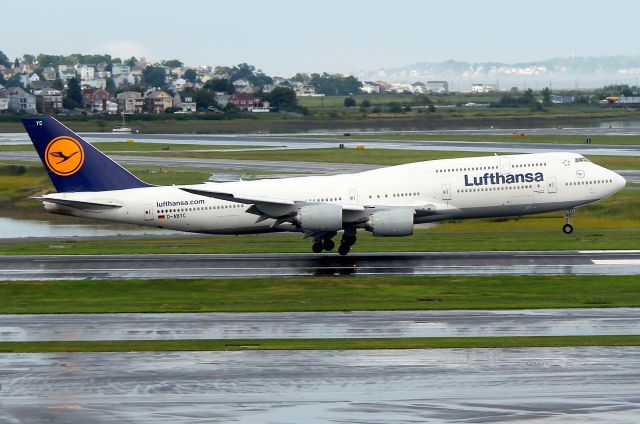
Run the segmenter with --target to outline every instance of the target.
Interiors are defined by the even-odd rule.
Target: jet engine
[[[398,209],[379,211],[372,214],[367,223],[367,227],[375,236],[389,236],[393,237],[408,236],[413,234],[414,214],[413,209],[406,209]]]
[[[342,206],[331,204],[306,205],[298,210],[294,218],[294,223],[301,227],[303,230],[314,231],[338,231],[342,229]]]

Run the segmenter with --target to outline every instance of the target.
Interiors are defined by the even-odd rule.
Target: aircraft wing
[[[193,194],[239,203],[253,205],[246,211],[261,216],[262,219],[272,218],[277,219],[291,215],[302,206],[310,203],[303,201],[295,201],[288,199],[268,197],[229,192],[200,189],[185,187],[181,187],[182,190]],[[365,210],[364,206],[348,204],[341,205],[343,211],[361,212]]]
[[[81,200],[74,200],[43,196],[40,196],[31,198],[42,201],[80,209],[108,209],[121,208],[123,204],[115,203],[116,202]]]

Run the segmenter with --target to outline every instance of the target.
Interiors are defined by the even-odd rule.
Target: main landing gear
[[[343,256],[347,255],[349,252],[352,246],[356,243],[357,239],[355,234],[345,234],[342,238],[341,243],[338,249],[338,253]]]
[[[565,224],[562,228],[563,233],[567,234],[571,234],[573,231],[573,227],[571,224],[571,220],[572,216],[575,212],[575,208],[571,208],[566,211],[565,216]]]
[[[331,239],[336,234],[334,233],[327,236],[315,239],[312,245],[312,251],[315,253],[320,253],[323,251],[332,251],[335,247],[335,242]],[[350,251],[351,247],[355,244],[357,239],[355,234],[348,233],[343,235],[341,242],[338,248],[338,253],[343,256],[347,255]]]
[[[330,251],[334,249],[335,245],[334,241],[329,237],[325,237],[325,238],[316,239],[313,244],[312,247],[312,251],[315,253],[321,253],[323,250]]]

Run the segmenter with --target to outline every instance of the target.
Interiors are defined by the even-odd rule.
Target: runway
[[[155,313],[0,315],[0,341],[78,341],[101,340],[175,340],[198,339],[357,338],[453,337],[561,336],[626,335],[640,334],[640,308],[606,308],[602,309],[484,310],[450,311],[383,311],[268,313]]]
[[[640,250],[604,250],[592,251],[428,252],[388,253],[353,253],[344,257],[335,253],[319,254],[238,254],[124,255],[38,255],[0,256],[0,280],[73,279],[186,278],[231,277],[255,277],[341,275],[369,276],[374,275],[459,275],[536,274],[545,275],[590,274],[629,275],[640,274]]]
[[[319,423],[374,422],[378,423],[517,422],[536,419],[544,423],[574,423],[597,422],[635,423],[640,413],[640,347],[582,347],[576,348],[472,349],[347,351],[287,351],[6,354],[0,355],[0,422],[41,423],[216,423],[239,422],[264,423]]]

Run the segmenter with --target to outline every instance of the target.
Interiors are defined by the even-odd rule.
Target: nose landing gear
[[[571,220],[572,216],[575,212],[575,208],[571,208],[566,211],[565,216],[565,224],[562,228],[563,233],[567,234],[571,234],[573,231],[573,227],[571,224]]]

